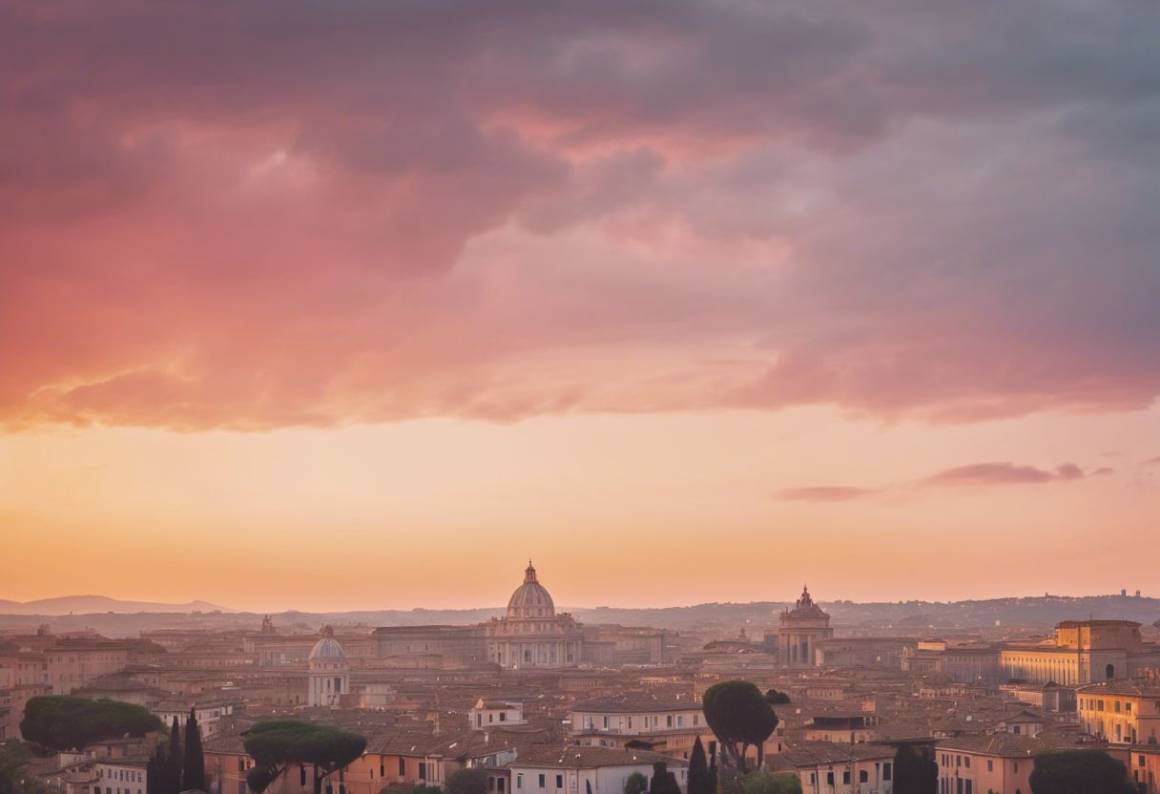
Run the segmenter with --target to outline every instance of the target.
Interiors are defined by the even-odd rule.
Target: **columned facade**
[[[322,636],[315,645],[308,658],[309,677],[307,702],[309,706],[335,707],[339,705],[341,696],[350,693],[350,677],[349,666],[344,649],[334,637],[333,629],[328,626],[323,629]]]
[[[830,626],[830,616],[814,603],[807,588],[803,587],[803,591],[794,608],[783,611],[779,617],[778,640],[778,655],[781,666],[795,668],[814,666],[816,645],[819,641],[833,638],[833,630]]]
[[[579,624],[568,614],[557,614],[550,594],[538,581],[535,569],[529,561],[523,584],[512,595],[504,617],[495,619],[486,624],[488,658],[502,667],[512,669],[535,667],[555,668],[576,666],[580,662],[582,650],[582,636]]]

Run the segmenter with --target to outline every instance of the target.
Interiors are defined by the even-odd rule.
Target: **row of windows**
[[[971,769],[971,757],[968,755],[958,755],[946,753],[940,754],[940,765],[947,768],[953,767]],[[991,773],[994,769],[994,759],[986,759],[986,770]],[[1014,772],[1018,774],[1019,766],[1019,762],[1014,760]]]
[[[115,780],[131,782],[145,782],[144,772],[139,770],[119,768],[117,769],[108,770],[109,774],[107,776],[110,780]],[[98,777],[102,779],[106,777],[106,769],[102,767],[98,767]]]
[[[112,787],[106,787],[104,790],[104,794],[143,794],[143,789],[139,787],[135,789],[116,787],[115,789]],[[93,786],[93,794],[102,794],[102,788],[99,786]]]
[[[1096,711],[1105,711],[1105,701],[1102,699],[1086,698],[1080,698],[1079,706],[1081,710]],[[1132,701],[1125,701],[1115,700],[1112,703],[1114,713],[1121,713],[1121,709],[1128,714],[1132,713],[1133,705]]]
[[[881,775],[883,781],[892,781],[892,762],[884,762],[881,766]],[[852,774],[850,769],[846,769],[841,772],[842,785],[851,785]],[[864,784],[870,782],[868,769],[862,769],[858,771],[858,782]],[[831,787],[835,786],[836,775],[834,770],[829,770],[826,774],[826,785]],[[817,786],[817,773],[811,772],[809,776],[809,782],[811,786]]]
[[[676,715],[668,714],[665,718],[665,728],[685,727],[685,715],[681,714]],[[660,727],[660,715],[646,715],[643,719],[644,724],[641,728]],[[601,727],[607,730],[610,726],[610,718],[607,714],[600,717]],[[584,727],[589,728],[596,727],[594,718],[589,715],[584,718]],[[700,726],[700,714],[694,713],[692,717],[692,724],[695,728]],[[633,729],[633,716],[626,717],[627,729]]]

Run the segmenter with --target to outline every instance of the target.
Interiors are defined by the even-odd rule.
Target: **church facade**
[[[816,663],[816,654],[818,643],[833,638],[834,632],[830,625],[830,616],[814,602],[807,588],[803,587],[802,593],[793,608],[784,610],[779,616],[777,639],[777,654],[781,666],[791,668],[813,667]]]

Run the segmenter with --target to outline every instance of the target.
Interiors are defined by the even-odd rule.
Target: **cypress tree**
[[[197,789],[205,792],[205,777],[204,760],[200,729],[192,707],[186,724],[183,775],[183,790]]]
[[[181,737],[181,729],[177,717],[173,717],[170,733],[168,753],[166,761],[167,773],[166,788],[163,794],[178,794],[182,789],[182,781],[183,751]]]
[[[710,781],[710,775],[705,751],[701,739],[697,736],[690,756],[688,774],[688,794],[713,794],[709,787]]]
[[[168,790],[169,784],[168,764],[166,754],[166,744],[162,742],[157,742],[147,764],[146,775],[146,794],[171,794]]]

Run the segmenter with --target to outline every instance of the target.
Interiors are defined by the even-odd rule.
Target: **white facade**
[[[323,629],[323,636],[315,645],[311,652],[308,661],[309,675],[307,704],[311,706],[336,707],[340,704],[341,695],[350,694],[350,678],[349,667],[343,647],[334,637],[333,629],[328,626]]]
[[[104,759],[97,763],[95,771],[97,776],[95,787],[99,789],[102,794],[146,794],[146,770],[144,762],[124,759]]]
[[[488,701],[480,698],[469,711],[469,726],[475,730],[483,730],[493,727],[525,724],[523,709],[522,703],[505,701]]]
[[[641,710],[627,711],[578,709],[571,712],[571,729],[573,733],[604,732],[621,735],[635,735],[659,731],[706,727],[701,707],[691,705],[688,709],[673,711],[669,710],[659,711]]]
[[[193,706],[194,713],[203,740],[216,736],[220,728],[221,719],[232,714],[235,706],[231,703],[217,703],[219,704]],[[172,704],[167,704],[163,702],[150,710],[158,717],[166,727],[171,726],[175,717],[183,730],[188,721],[190,709],[182,705]]]
[[[621,762],[569,767],[530,763],[526,765],[517,760],[511,764],[511,794],[587,794],[590,784],[592,794],[622,794],[628,778],[638,772],[651,782],[653,771],[652,760],[634,762],[627,760]],[[668,771],[673,773],[682,791],[687,791],[687,767],[667,758]],[[561,753],[567,754],[567,748]]]

